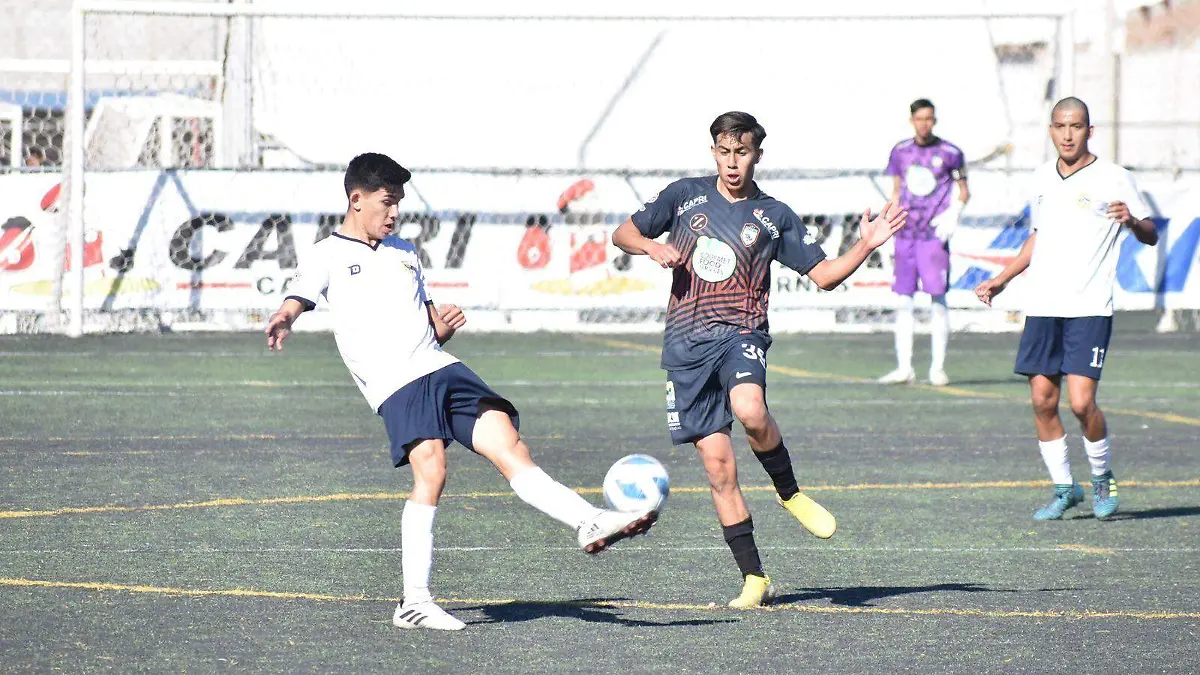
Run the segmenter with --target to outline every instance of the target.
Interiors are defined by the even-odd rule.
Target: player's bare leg
[[[1083,435],[1087,440],[1097,441],[1107,437],[1107,429],[1105,417],[1095,400],[1099,382],[1089,377],[1078,375],[1069,374],[1066,376],[1068,393],[1072,411],[1080,423]]]
[[[1105,416],[1095,402],[1099,381],[1083,375],[1068,374],[1066,378],[1069,399],[1073,413],[1080,422],[1084,445],[1091,469],[1093,494],[1093,510],[1096,518],[1103,520],[1116,512],[1119,506],[1117,483],[1109,465],[1110,447]]]
[[[790,457],[776,422],[770,414],[766,405],[764,388],[755,383],[743,383],[731,388],[729,395],[732,412],[745,429],[750,446],[775,485],[777,502],[794,516],[808,531],[821,538],[830,538],[836,530],[836,521],[829,511],[799,491]]]
[[[1034,375],[1029,378],[1031,395],[1031,401],[1035,425],[1039,441],[1044,442],[1064,438],[1065,432],[1059,414],[1059,402],[1061,394],[1061,376]]]
[[[657,511],[629,513],[603,510],[592,505],[571,489],[554,480],[533,462],[528,446],[523,442],[507,413],[497,409],[483,410],[477,420],[472,435],[472,443],[476,452],[491,462],[508,482],[518,497],[540,511],[577,531],[578,543],[586,553],[595,554],[622,539],[647,532],[657,519]]]
[[[1059,401],[1061,394],[1061,376],[1032,375],[1030,379],[1031,401],[1038,438],[1040,452],[1055,487],[1054,497],[1046,506],[1035,512],[1034,518],[1038,520],[1054,520],[1061,519],[1066,510],[1082,501],[1082,488],[1072,480],[1065,434],[1059,413]]]
[[[728,428],[696,441],[695,445],[700,456],[708,478],[711,492],[718,519],[722,526],[729,526],[749,519],[750,515],[738,483],[736,463]]]
[[[433,554],[433,525],[437,504],[444,488],[446,477],[445,445],[441,439],[427,439],[415,443],[409,450],[408,456],[413,472],[413,489],[402,513],[401,531],[404,596],[402,603],[398,604],[393,616],[393,625],[404,629],[423,628],[439,630],[462,630],[466,625],[444,611],[434,602],[429,586]]]
[[[714,504],[724,537],[744,578],[742,593],[728,604],[735,608],[749,608],[768,604],[774,600],[775,592],[770,580],[763,570],[761,560],[753,535],[753,523],[738,482],[736,463],[728,428],[698,440],[695,444],[708,477]]]

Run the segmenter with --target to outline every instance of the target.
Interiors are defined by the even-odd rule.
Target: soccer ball
[[[649,510],[660,510],[666,501],[669,493],[669,479],[665,467],[653,457],[643,454],[633,454],[622,458],[612,465],[603,480],[603,495],[608,506],[614,510],[627,512]]]

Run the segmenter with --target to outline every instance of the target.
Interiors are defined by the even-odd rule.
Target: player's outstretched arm
[[[1027,268],[1031,259],[1037,232],[1033,232],[1026,240],[1016,257],[997,276],[983,282],[976,287],[975,292],[979,300],[990,307],[994,297],[1004,290],[1008,283]]]
[[[451,339],[454,333],[466,323],[466,316],[462,309],[455,305],[451,304],[435,307],[434,302],[428,302],[427,307],[431,324],[434,328],[436,338],[439,344],[444,344]]]
[[[290,334],[292,325],[297,317],[306,310],[297,299],[289,298],[284,301],[279,309],[270,318],[265,331],[268,349],[272,351],[282,351],[284,342]]]
[[[612,236],[612,243],[627,253],[633,255],[647,255],[664,268],[674,268],[681,262],[681,255],[675,247],[669,244],[661,244],[643,235],[631,219],[627,220],[615,230]]]
[[[837,287],[856,270],[874,250],[890,239],[892,235],[905,225],[908,213],[893,201],[889,201],[878,215],[872,219],[870,208],[865,211],[859,226],[860,239],[839,258],[822,260],[806,274],[824,290],[831,290]]]

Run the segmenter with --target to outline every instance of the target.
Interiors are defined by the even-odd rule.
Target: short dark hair
[[[1082,111],[1084,117],[1084,121],[1087,126],[1090,126],[1090,112],[1085,102],[1078,98],[1072,96],[1064,98],[1057,102],[1053,108],[1051,114],[1051,121],[1053,121],[1053,117],[1055,113],[1061,110],[1077,110]]]
[[[403,185],[411,179],[411,173],[388,156],[377,153],[363,153],[353,158],[345,171],[344,184],[347,197],[357,188],[371,193],[385,188],[389,193],[401,194]]]
[[[928,99],[924,98],[920,98],[910,103],[910,115],[914,115],[919,110],[926,108],[935,109],[934,103]]]
[[[760,147],[767,134],[764,128],[758,122],[754,116],[748,113],[737,111],[731,111],[718,116],[710,126],[710,132],[714,145],[720,136],[729,134],[740,140],[742,135],[747,133],[751,134],[755,149]]]

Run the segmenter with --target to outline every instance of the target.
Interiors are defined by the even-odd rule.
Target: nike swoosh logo
[[[740,379],[752,375],[752,373],[750,372],[737,372],[735,375],[736,379]]]

